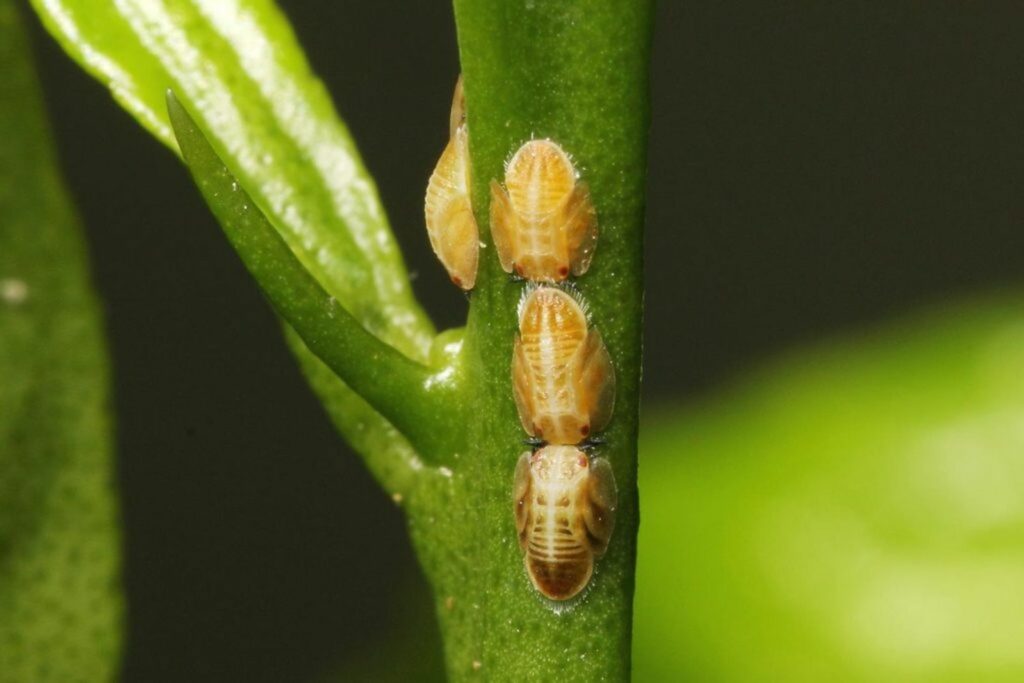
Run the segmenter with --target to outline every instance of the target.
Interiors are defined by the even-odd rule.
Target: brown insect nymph
[[[593,572],[594,560],[604,554],[613,530],[617,497],[615,480],[608,461],[596,458],[592,463],[583,452],[573,446],[547,446],[533,454],[526,452],[519,458],[515,474],[515,521],[528,575],[537,590],[550,599],[561,601],[574,597],[588,584]]]

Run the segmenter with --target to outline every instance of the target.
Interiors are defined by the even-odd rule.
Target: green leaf
[[[110,89],[115,98],[164,144],[176,148],[164,101],[165,92],[171,88],[210,137],[213,147],[316,281],[368,330],[416,361],[426,362],[434,334],[432,326],[413,299],[406,272],[373,183],[320,81],[312,74],[287,21],[273,3],[265,0],[182,0],[103,2],[92,0],[32,0],[47,29],[76,61]],[[340,381],[317,376],[314,386],[342,432],[353,442],[384,444],[412,455],[395,431]],[[304,367],[316,366],[302,346],[292,344]]]
[[[108,414],[109,372],[98,304],[89,281],[81,230],[58,175],[25,33],[11,0],[0,0],[0,219],[0,682],[112,680],[120,666],[122,600],[117,586],[120,560],[116,502],[111,483],[113,474],[111,425]]]
[[[439,374],[410,359],[368,332],[308,273],[273,227],[217,156],[202,133],[172,94],[168,93],[167,104],[175,134],[193,177],[232,245],[280,315],[295,331],[309,350],[395,426],[423,452],[431,454],[444,450],[437,445],[449,426],[444,406],[455,388],[450,372],[443,370]],[[381,453],[369,453],[368,458],[381,458]]]
[[[922,681],[1020,681],[1024,675],[1024,448],[1024,297],[1006,295],[934,312],[877,332],[793,356],[729,391],[676,414],[653,418],[643,434],[641,486],[644,496],[637,597],[636,672],[639,680]]]

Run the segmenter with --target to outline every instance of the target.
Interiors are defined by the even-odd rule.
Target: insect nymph
[[[466,290],[472,289],[475,284],[478,264],[479,234],[470,199],[470,164],[461,77],[456,86],[450,117],[450,138],[429,180],[425,200],[425,215],[428,234],[432,248],[446,269],[453,283]]]
[[[569,294],[556,287],[541,286],[526,292],[519,311],[519,334],[515,341],[512,365],[514,396],[523,428],[533,436],[553,444],[576,444],[603,428],[611,417],[615,393],[615,375],[610,356],[596,328],[588,328],[587,316],[582,306]]]
[[[578,276],[586,272],[593,256],[597,238],[597,220],[586,183],[578,181],[576,171],[568,156],[559,145],[549,140],[541,139],[528,141],[512,157],[505,168],[505,188],[492,179],[490,213],[492,238],[503,269],[533,281],[562,281],[572,274]]]
[[[587,584],[593,572],[594,560],[604,554],[613,530],[617,496],[615,480],[608,461],[596,458],[592,463],[583,452],[573,446],[547,446],[532,454],[528,452],[521,456],[516,467],[514,491],[515,517],[520,546],[524,552],[524,562],[532,583],[545,596],[554,600],[566,600],[578,594]]]

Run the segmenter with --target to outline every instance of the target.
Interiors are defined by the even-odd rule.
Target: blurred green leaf
[[[312,73],[286,19],[270,0],[176,0],[108,2],[96,0],[31,0],[43,23],[73,59],[109,88],[117,101],[167,146],[177,150],[166,111],[165,92],[171,88],[204,130],[219,156],[280,233],[296,257],[324,289],[372,333],[417,361],[426,362],[435,330],[412,297],[409,280],[374,185],[320,81]],[[402,436],[333,374],[325,373],[318,360],[291,334],[288,341],[338,429],[360,453],[388,452],[405,461],[417,456]]]
[[[641,488],[643,499],[635,642],[637,680],[800,681],[1024,681],[1024,401],[1024,297],[1006,296],[970,305],[950,307],[882,331],[792,357],[722,395],[677,413],[652,418],[642,440]]]
[[[118,586],[119,544],[116,503],[111,482],[113,473],[111,427],[108,412],[108,366],[98,305],[90,285],[80,227],[59,178],[25,34],[12,0],[0,0],[0,219],[0,682],[111,681],[120,666],[122,600]]]

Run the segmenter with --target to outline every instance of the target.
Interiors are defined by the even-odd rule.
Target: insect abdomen
[[[520,544],[525,554],[525,564],[532,583],[547,598],[564,601],[578,594],[588,583],[593,572],[595,558],[603,554],[613,527],[616,496],[614,478],[606,461],[598,459],[592,464],[582,451],[570,446],[547,446],[534,454],[524,453],[521,457],[515,473],[516,518]]]
[[[592,574],[593,568],[593,562],[592,557],[588,554],[574,561],[568,562],[555,562],[533,556],[528,557],[528,570],[538,590],[547,597],[554,600],[567,600],[579,593],[587,584]]]
[[[588,582],[593,568],[592,553],[586,544],[585,537],[571,527],[580,525],[578,520],[566,513],[560,514],[545,509],[545,514],[536,515],[534,527],[527,544],[527,558],[530,573],[541,592],[552,599],[561,600],[568,599],[580,591]],[[547,515],[555,515],[553,526],[547,523]]]

